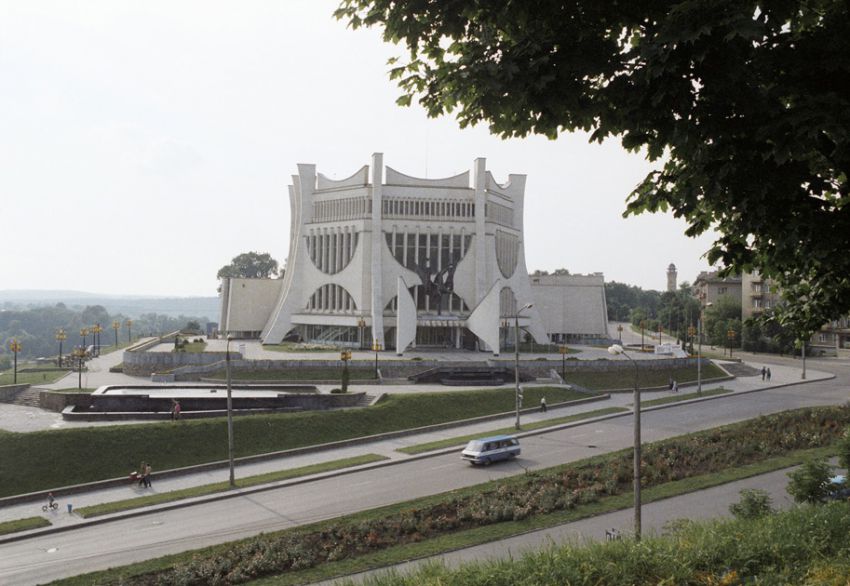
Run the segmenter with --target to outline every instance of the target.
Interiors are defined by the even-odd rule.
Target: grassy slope
[[[0,475],[0,496],[31,492],[78,483],[125,476],[143,460],[151,462],[155,471],[227,459],[226,419],[211,419],[129,425],[80,428],[23,433],[0,432],[0,461],[8,472]],[[487,389],[487,390],[388,396],[381,403],[366,409],[264,415],[236,418],[234,423],[236,457],[270,452],[508,411],[514,408],[513,389]],[[585,396],[562,389],[532,389],[524,391],[527,404],[537,404],[544,392],[550,404]]]

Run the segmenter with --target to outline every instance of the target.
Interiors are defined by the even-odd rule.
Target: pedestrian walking
[[[181,406],[178,400],[172,398],[172,404],[171,417],[172,421],[180,420]]]
[[[669,377],[668,380],[668,390],[673,390],[673,381],[672,377]]]
[[[137,475],[138,479],[138,485],[141,486],[145,485],[145,478],[146,462],[142,461],[139,466]]]
[[[144,470],[143,477],[145,487],[150,488],[151,486],[151,478],[152,468],[150,464],[151,463],[147,463]]]
[[[766,374],[767,381],[770,381],[771,379],[771,371],[769,367],[768,369],[767,367]]]
[[[543,413],[547,412],[547,405],[546,401],[545,396],[541,398],[540,405],[540,409]]]
[[[766,375],[766,368],[764,365],[761,370],[761,378],[764,382]]]
[[[673,381],[672,392],[674,393],[678,393],[678,384],[676,380]]]

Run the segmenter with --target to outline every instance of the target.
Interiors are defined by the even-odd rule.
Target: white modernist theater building
[[[225,279],[222,285],[221,331],[241,337],[259,337],[265,343],[278,343],[286,337],[352,346],[391,348],[400,354],[410,347],[465,348],[499,352],[506,327],[512,327],[519,308],[519,326],[540,343],[548,342],[550,333],[563,339],[567,333],[548,331],[538,310],[526,266],[523,232],[524,175],[510,175],[504,184],[496,181],[481,158],[475,160],[472,170],[444,179],[412,178],[384,165],[382,154],[373,154],[371,166],[365,166],[346,179],[333,180],[316,171],[315,165],[300,164],[289,188],[291,211],[290,247],[283,279]],[[607,328],[601,275],[591,301],[598,318],[585,334],[602,337]]]

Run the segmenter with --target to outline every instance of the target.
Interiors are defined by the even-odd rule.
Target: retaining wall
[[[28,384],[16,384],[11,385],[6,385],[0,386],[0,402],[10,402],[14,399],[17,394],[26,389],[31,385]]]

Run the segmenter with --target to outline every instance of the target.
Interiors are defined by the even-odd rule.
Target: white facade
[[[295,329],[306,340],[395,347],[398,330],[416,346],[460,347],[486,349],[498,352],[500,318],[513,316],[517,308],[533,301],[525,262],[523,227],[524,175],[509,175],[507,183],[499,184],[485,166],[485,159],[476,159],[472,170],[444,179],[412,178],[384,165],[382,154],[374,154],[371,166],[365,166],[346,179],[332,180],[316,172],[315,165],[300,165],[289,189],[291,210],[290,249],[279,298],[260,336],[264,343],[278,343]],[[523,312],[519,323],[541,343],[546,341],[546,331],[535,308]],[[405,299],[400,313],[397,295],[406,287],[416,308],[414,321]]]
[[[260,337],[263,343],[278,343],[288,335],[306,341],[372,348],[376,342],[382,349],[393,348],[400,354],[410,347],[464,348],[500,352],[500,345],[513,340],[513,320],[518,308],[534,304],[520,314],[519,325],[539,343],[546,343],[551,333],[560,342],[605,337],[607,317],[602,274],[536,277],[532,285],[526,266],[523,230],[525,175],[510,175],[504,185],[497,182],[479,157],[471,170],[445,179],[416,179],[384,166],[382,154],[374,154],[371,166],[364,166],[346,179],[332,180],[316,171],[315,165],[299,165],[290,187],[291,229],[285,275],[263,287],[249,279],[223,280],[221,331],[241,337]]]
[[[598,343],[608,339],[607,316],[607,308],[603,274],[597,273],[589,275],[532,275],[530,279],[534,302],[544,319],[546,331],[553,343]]]

